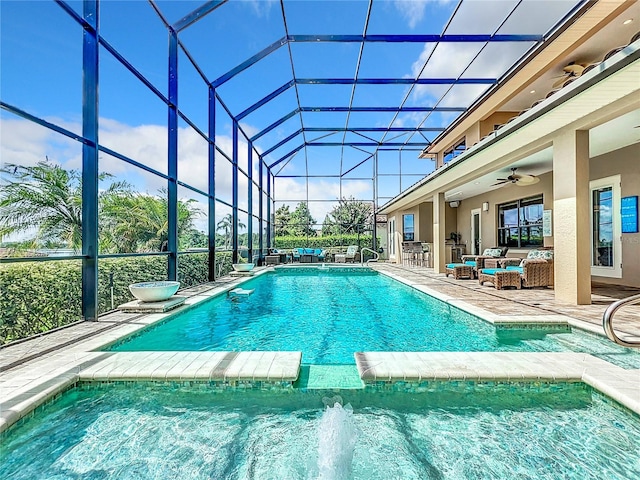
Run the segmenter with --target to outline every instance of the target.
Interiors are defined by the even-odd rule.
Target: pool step
[[[335,389],[361,389],[365,387],[360,377],[357,367],[354,363],[353,365],[301,365],[298,379],[294,384],[294,388],[312,390]]]

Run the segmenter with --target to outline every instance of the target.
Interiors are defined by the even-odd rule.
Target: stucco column
[[[577,305],[591,304],[591,286],[590,257],[591,247],[589,185],[589,131],[569,131],[555,138],[553,144],[553,210],[555,296],[556,300]]]
[[[445,259],[445,240],[446,236],[445,219],[445,202],[444,193],[438,193],[433,195],[433,267],[435,272],[440,273],[444,273],[446,264]]]

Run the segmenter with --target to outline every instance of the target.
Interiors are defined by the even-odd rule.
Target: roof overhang
[[[445,131],[434,139],[432,143],[425,148],[420,158],[428,158],[427,154],[442,151],[460,139],[469,128],[500,109],[503,105],[521,92],[529,84],[550,70],[565,58],[568,54],[592,35],[619,15],[633,4],[633,0],[625,1],[607,1],[589,2],[585,7],[585,12],[572,23],[552,37],[539,53],[533,52],[534,57],[524,63],[513,71],[508,78],[492,89],[463,115],[458,119]]]
[[[600,68],[591,71],[552,97],[523,114],[510,123],[459,156],[450,163],[437,170],[384,205],[377,212],[381,214],[389,214],[395,211],[412,207],[420,203],[432,200],[434,194],[453,189],[482,176],[510,165],[515,162],[552,145],[554,137],[563,129],[588,130],[619,116],[640,108],[640,47],[634,43],[603,63]]]

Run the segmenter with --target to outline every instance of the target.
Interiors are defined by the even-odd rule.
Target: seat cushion
[[[506,270],[513,271],[518,271],[521,275],[523,272],[523,267],[519,266],[508,266],[507,265]]]
[[[450,268],[450,269],[454,268],[458,266],[468,266],[468,265],[461,263],[451,263],[446,265],[446,268]]]
[[[492,269],[483,269],[482,268],[481,273],[489,275],[493,275],[497,272],[502,272],[507,271],[506,269],[498,268],[494,268]]]
[[[527,259],[536,259],[553,260],[553,250],[532,250],[527,254]]]
[[[475,261],[465,261],[464,264],[470,266],[474,267],[477,266],[477,262]]]

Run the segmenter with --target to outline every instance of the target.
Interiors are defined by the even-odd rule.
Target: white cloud
[[[309,179],[308,189],[309,209],[313,218],[321,224],[328,213],[333,209],[340,197],[340,183],[338,179],[329,178],[325,179],[313,179]],[[277,199],[276,208],[282,205],[289,205],[292,212],[299,202],[307,198],[307,185],[304,178],[286,178],[276,177],[275,194]],[[364,197],[371,197],[372,186],[371,182],[356,180],[343,181],[342,196],[347,198],[351,196],[357,199]]]
[[[47,157],[64,168],[80,169],[82,164],[82,144],[24,119],[1,119],[0,155],[3,163],[14,163],[22,165],[33,165]],[[129,126],[111,119],[101,118],[100,123],[100,143],[160,172],[166,172],[167,152],[167,142],[166,127],[158,125]],[[208,143],[191,129],[187,127],[178,130],[178,162],[179,180],[206,192],[208,179]],[[115,180],[125,180],[133,184],[138,191],[155,194],[160,189],[166,186],[166,181],[107,154],[99,152],[100,171],[112,174]],[[335,204],[324,200],[338,200],[340,196],[340,184],[338,179],[309,179],[308,194],[312,214],[320,224]],[[294,209],[299,200],[307,199],[306,178],[277,178],[275,194],[280,199],[293,199],[289,202]],[[216,162],[216,196],[230,203],[232,198],[232,174],[231,163],[223,159]],[[342,196],[371,197],[371,182],[351,180],[343,183]],[[248,205],[246,176],[239,175],[239,207],[246,210]],[[192,197],[197,200],[199,208],[206,214],[208,208],[205,198],[179,186],[180,198]],[[242,140],[239,144],[239,164],[245,169],[247,164],[247,143]],[[227,136],[217,136],[218,145],[226,152],[232,151],[232,139]],[[216,210],[216,222],[231,211],[221,207]],[[206,229],[206,215],[198,221],[198,228]],[[253,177],[258,180],[258,166],[254,165]],[[259,200],[254,197],[254,210]],[[293,162],[286,170],[295,168]],[[67,124],[64,128],[78,127]]]
[[[439,4],[443,5],[449,3],[453,0],[394,0],[393,3],[402,16],[407,22],[410,29],[414,29],[422,20],[424,18],[426,9],[429,4]]]
[[[432,78],[457,78],[462,75],[469,77],[498,78],[526,52],[531,45],[527,43],[508,43],[499,43],[457,43],[425,44],[423,50],[411,67],[411,77]],[[497,1],[463,1],[445,34],[492,34],[499,27],[502,20],[517,4],[516,0],[501,0]],[[412,100],[424,104],[442,99],[439,106],[466,106],[470,104],[490,86],[486,85],[457,85],[452,87],[441,85],[418,85],[413,89]],[[529,31],[526,33],[536,33],[536,31]],[[428,59],[428,64],[422,69]]]
[[[410,29],[412,29],[423,19],[428,0],[394,0],[394,4],[396,8],[407,22]]]
[[[50,161],[69,169],[77,169],[81,167],[81,144],[67,137],[57,134],[51,130],[28,121],[20,119],[13,119],[1,118],[2,133],[0,140],[0,158],[3,165],[9,163],[27,166],[31,166],[43,161],[48,157]]]
[[[260,131],[258,128],[246,123],[242,122],[240,122],[240,126],[243,131],[251,138],[252,137]]]
[[[269,18],[272,7],[277,4],[277,0],[246,0],[247,4],[250,5],[253,11],[257,17],[262,18]]]
[[[21,165],[34,165],[45,158],[67,169],[80,169],[82,164],[82,145],[78,142],[26,120],[1,118],[2,135],[0,139],[0,157],[3,163],[13,163]],[[100,144],[163,173],[167,173],[167,128],[159,125],[144,125],[132,127],[111,119],[100,118]],[[180,181],[206,192],[208,181],[208,143],[193,130],[186,127],[178,130],[178,176]],[[113,174],[116,180],[125,180],[133,184],[138,191],[155,194],[160,188],[166,187],[166,180],[146,172],[101,151],[99,157],[99,171]],[[216,196],[230,203],[232,196],[232,171],[230,162],[224,160],[216,163]],[[246,171],[247,161],[247,143],[242,140],[239,144],[239,163]],[[232,139],[227,136],[217,136],[217,142],[225,152],[232,152]],[[205,201],[202,196],[180,187],[180,196],[189,195],[201,202]],[[76,132],[78,127],[56,119],[55,123]],[[239,184],[240,192],[246,192],[247,182],[240,174]],[[243,194],[239,203],[240,208],[247,209],[247,195]],[[258,179],[258,165],[254,161],[253,176]]]

